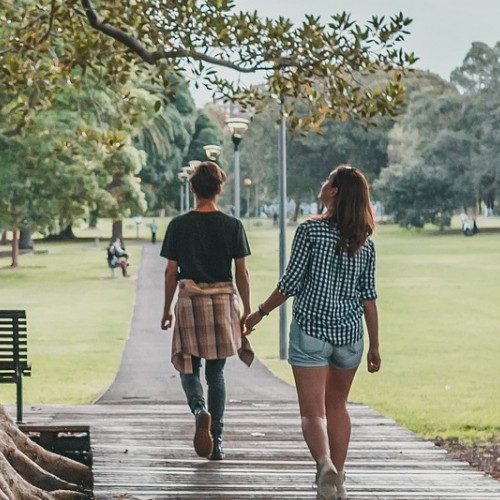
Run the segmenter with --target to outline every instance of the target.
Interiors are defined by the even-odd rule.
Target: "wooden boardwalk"
[[[159,404],[63,406],[55,405],[26,407],[26,423],[55,423],[88,424],[91,428],[91,440],[94,457],[95,499],[112,500],[181,498],[204,499],[287,498],[292,499],[315,498],[311,485],[314,479],[314,464],[302,439],[297,406],[295,402],[246,402],[230,401],[227,411],[225,435],[226,461],[213,462],[197,457],[192,449],[193,420],[184,403]],[[474,470],[465,463],[449,458],[446,452],[423,440],[363,405],[351,405],[353,436],[347,465],[350,499],[470,499],[500,499],[500,483]]]

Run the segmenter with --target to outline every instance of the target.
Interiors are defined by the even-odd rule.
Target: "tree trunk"
[[[23,228],[20,230],[19,241],[19,249],[22,250],[32,250],[34,246],[33,243],[32,237],[31,230],[27,228]]]
[[[255,217],[259,217],[260,216],[259,209],[259,192],[258,187],[259,186],[255,185],[254,198],[254,209]]]
[[[292,219],[293,222],[297,222],[299,213],[300,213],[300,201],[295,200],[295,208],[294,213]]]
[[[98,219],[98,211],[96,210],[92,210],[89,214],[89,228],[91,229],[95,229],[97,225]]]
[[[0,245],[7,245],[8,241],[7,238],[7,230],[2,230],[0,240]]]
[[[117,238],[123,239],[123,225],[122,220],[117,220],[119,221],[113,221],[112,230],[112,237],[113,241]]]
[[[57,239],[64,240],[64,241],[68,240],[72,240],[76,239],[76,237],[73,232],[72,228],[72,224],[68,224],[63,230],[61,230],[59,234]]]
[[[12,258],[11,267],[16,269],[19,265],[19,258],[18,260],[19,254],[18,234],[18,230],[17,228],[13,228],[12,233],[13,231],[12,245],[11,260]]]
[[[0,406],[0,500],[6,499],[27,500],[84,499],[89,497],[89,490],[92,486],[92,476],[89,468],[81,464],[47,451],[32,441],[18,429],[3,407]]]

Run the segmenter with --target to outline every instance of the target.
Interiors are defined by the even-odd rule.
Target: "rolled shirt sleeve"
[[[363,271],[360,276],[358,284],[358,288],[360,293],[361,300],[373,300],[377,298],[376,286],[375,279],[375,247],[373,242],[369,240],[368,251],[368,261]]]
[[[290,259],[285,272],[278,282],[277,287],[280,293],[284,295],[296,295],[302,288],[307,269],[311,247],[311,242],[307,233],[307,229],[305,223],[298,226],[293,240]]]

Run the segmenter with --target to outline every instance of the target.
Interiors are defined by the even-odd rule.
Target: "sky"
[[[481,41],[493,46],[500,38],[499,22],[500,18],[500,0],[306,0],[236,0],[237,10],[256,10],[263,16],[271,17],[286,16],[299,23],[305,14],[321,15],[325,21],[333,14],[343,11],[351,12],[354,20],[360,23],[370,19],[372,15],[390,15],[401,12],[414,20],[409,28],[410,32],[403,45],[404,49],[409,52],[413,51],[420,58],[415,67],[432,71],[447,79],[453,69],[461,64],[473,41]],[[210,93],[203,89],[192,89],[197,105],[201,106],[211,100]],[[251,77],[251,83],[259,83],[258,77]]]

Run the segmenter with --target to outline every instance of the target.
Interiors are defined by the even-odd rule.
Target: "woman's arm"
[[[273,310],[278,307],[282,304],[287,300],[289,296],[283,294],[276,288],[266,300],[259,306],[258,310],[249,315],[245,323],[246,330],[245,333],[246,335],[250,333],[259,322]]]
[[[367,358],[368,371],[371,373],[376,372],[380,369],[381,359],[379,352],[379,342],[378,319],[378,314],[376,300],[364,300],[363,305],[365,320],[368,332],[369,340],[369,348]]]
[[[164,308],[161,323],[161,327],[164,331],[170,328],[172,323],[172,314],[170,310],[173,299],[177,286],[177,279],[178,265],[177,261],[171,260],[169,258],[165,271],[165,278],[164,291],[165,295]]]

